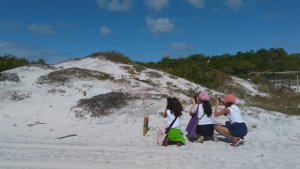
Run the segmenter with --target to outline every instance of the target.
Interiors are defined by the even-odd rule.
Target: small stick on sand
[[[40,123],[40,121],[38,121],[32,124],[28,124],[27,126],[29,127],[33,127],[31,126],[42,124],[47,124],[45,123]]]
[[[57,139],[63,139],[64,138],[78,136],[75,134],[72,134],[68,135],[56,138]]]

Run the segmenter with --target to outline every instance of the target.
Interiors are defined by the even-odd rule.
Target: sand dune
[[[55,66],[59,69],[74,67],[89,69],[105,72],[112,76],[115,80],[89,80],[81,79],[71,81],[68,85],[55,86],[47,84],[37,84],[36,80],[40,77],[56,70],[33,67],[24,67],[11,70],[6,72],[17,74],[22,79],[20,83],[5,81],[0,83],[0,93],[1,97],[0,108],[0,168],[7,169],[58,169],[109,168],[113,169],[122,168],[218,168],[226,169],[239,168],[247,169],[260,168],[270,168],[274,169],[287,168],[295,169],[300,168],[299,156],[300,152],[300,116],[288,116],[281,113],[267,111],[259,108],[243,106],[243,99],[238,102],[242,110],[244,119],[249,129],[244,144],[233,148],[224,137],[218,135],[219,142],[206,141],[201,144],[191,143],[186,140],[186,145],[179,147],[173,146],[161,147],[156,144],[156,132],[159,125],[166,121],[157,113],[163,110],[165,103],[165,98],[150,98],[149,95],[164,94],[180,98],[183,103],[185,110],[182,120],[182,132],[185,133],[185,128],[190,118],[186,112],[189,108],[189,98],[182,93],[176,92],[176,86],[184,91],[190,88],[206,89],[204,87],[197,85],[180,78],[175,79],[160,71],[162,78],[151,78],[145,72],[154,70],[147,69],[131,78],[124,78],[132,75],[122,68],[124,65],[102,60],[87,58],[82,60],[66,62]],[[78,100],[116,91],[131,93],[140,96],[140,99],[131,100],[128,105],[112,110],[111,115],[98,118],[87,117],[83,119],[75,117],[74,108]],[[146,136],[142,135],[143,116],[149,116],[149,125],[150,129]],[[29,96],[17,101],[11,99],[15,92],[19,95],[26,93]],[[141,81],[152,79],[157,86],[152,86]],[[220,117],[215,119],[217,123],[223,123],[227,117]],[[221,95],[223,94],[210,90],[212,95]],[[56,138],[74,134],[74,137]],[[172,82],[173,87],[168,87],[167,82]],[[86,95],[82,95],[85,90]]]

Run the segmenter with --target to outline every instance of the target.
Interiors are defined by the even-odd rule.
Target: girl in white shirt
[[[167,98],[167,105],[165,110],[166,111],[162,113],[163,118],[167,118],[168,123],[168,127],[176,117],[176,120],[168,131],[167,136],[163,143],[163,146],[166,146],[170,144],[177,144],[177,146],[180,146],[185,144],[185,141],[183,137],[182,133],[180,129],[181,121],[180,122],[180,117],[182,114],[183,109],[181,104],[178,99],[174,98]]]
[[[215,102],[215,106],[214,115],[215,117],[223,115],[226,115],[229,119],[229,123],[226,123],[226,126],[220,125],[216,125],[215,130],[219,133],[223,135],[232,140],[231,146],[237,146],[243,139],[245,135],[246,137],[247,131],[247,127],[243,120],[241,116],[241,112],[239,108],[235,103],[235,97],[233,94],[229,94],[224,96],[223,101],[221,100],[224,104],[225,106],[224,110],[218,111],[218,106],[220,103],[220,101],[218,98]]]
[[[196,135],[197,133],[196,139],[195,139],[197,143],[202,143],[204,139],[208,139],[207,140],[211,139],[217,141],[215,136],[214,138],[214,120],[212,114],[212,110],[210,102],[209,104],[210,97],[207,92],[204,92],[204,91],[200,93],[196,99],[197,100],[193,100],[193,104],[191,107],[189,114],[192,116],[196,113],[198,112],[198,124],[196,130]]]

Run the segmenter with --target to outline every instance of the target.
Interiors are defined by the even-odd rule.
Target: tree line
[[[159,69],[174,75],[181,77],[210,88],[217,89],[224,84],[229,75],[233,75],[245,78],[249,77],[249,74],[253,72],[272,72],[295,71],[300,71],[300,54],[293,54],[289,55],[284,49],[280,48],[272,48],[268,49],[262,49],[255,51],[252,50],[248,52],[238,52],[237,54],[233,55],[228,54],[212,56],[211,57],[201,54],[196,54],[183,58],[174,58],[166,57],[162,58],[159,62],[155,62],[141,63],[145,66],[155,69]]]
[[[39,61],[30,61],[24,58],[17,58],[17,57],[13,55],[8,54],[6,55],[0,56],[0,72],[11,69],[18,67],[19,67],[31,64],[46,64],[44,60],[42,59],[37,60]]]
[[[248,79],[250,73],[255,72],[272,72],[295,71],[300,71],[300,53],[296,54],[288,54],[283,48],[271,48],[269,49],[261,49],[256,51],[240,52],[234,55],[227,54],[212,56],[208,56],[201,54],[194,54],[186,57],[178,58],[165,57],[160,60],[161,61],[144,63],[140,62],[134,62],[147,67],[162,70],[166,72],[186,79],[213,89],[217,89],[224,84],[229,75],[233,75]],[[46,64],[43,59],[31,62],[24,58],[18,58],[12,55],[7,55],[1,56],[0,54],[0,72],[22,66],[32,64]],[[129,58],[122,54],[114,52],[104,52],[103,55],[112,58],[120,59],[124,58],[126,62],[132,63]],[[111,57],[116,55],[116,57]]]

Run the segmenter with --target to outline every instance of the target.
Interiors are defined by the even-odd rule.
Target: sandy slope
[[[246,108],[244,116],[249,127],[249,133],[246,138],[244,145],[233,148],[220,136],[219,144],[209,141],[199,144],[188,143],[180,148],[174,146],[170,146],[166,148],[157,146],[155,142],[156,126],[164,120],[157,115],[150,115],[150,125],[151,129],[145,137],[141,135],[141,129],[142,119],[128,116],[124,114],[118,117],[92,121],[90,124],[82,124],[79,126],[73,127],[66,125],[71,131],[79,136],[58,140],[48,132],[49,138],[42,137],[38,134],[27,134],[17,138],[13,135],[8,138],[0,141],[0,168],[7,168],[113,168],[181,168],[185,166],[188,168],[193,168],[205,166],[205,168],[217,168],[215,167],[227,168],[299,168],[300,164],[298,160],[300,149],[298,128],[300,119],[296,117],[284,117],[282,114],[266,112],[260,109]],[[187,123],[188,117],[185,113],[183,117],[183,126]],[[41,129],[46,126],[35,126],[35,130]]]
[[[115,91],[129,92],[144,95],[149,94],[166,93],[177,97],[188,102],[189,98],[182,94],[177,93],[167,88],[166,82],[170,81],[180,87],[186,89],[190,87],[205,89],[182,79],[172,79],[166,74],[161,73],[164,77],[152,80],[161,84],[156,88],[129,78],[126,83],[117,83],[112,81],[82,80],[75,81],[69,86],[61,86],[57,88],[64,89],[66,93],[47,93],[55,87],[48,85],[36,85],[35,80],[40,76],[55,70],[32,67],[28,68],[24,67],[8,71],[16,73],[21,77],[21,83],[1,82],[0,87],[0,129],[0,169],[49,169],[60,168],[64,169],[105,168],[115,169],[120,168],[225,168],[290,168],[295,169],[300,168],[299,156],[300,152],[300,117],[290,116],[253,107],[246,107],[241,105],[244,119],[248,126],[249,132],[243,145],[234,148],[229,146],[228,140],[219,135],[219,143],[208,141],[201,144],[186,143],[186,145],[179,148],[175,146],[161,147],[156,145],[156,131],[159,124],[166,122],[158,114],[165,105],[164,100],[148,99],[130,101],[129,105],[117,110],[111,116],[94,119],[77,119],[71,109],[79,99]],[[82,60],[63,63],[55,66],[65,68],[74,66],[107,72],[116,78],[121,78],[128,74],[117,64],[107,61],[103,65],[103,60],[95,60],[88,58]],[[149,115],[150,121],[150,130],[146,136],[142,136],[142,122],[145,114]],[[16,91],[20,93],[30,93],[30,97],[19,101],[12,101],[9,96]],[[182,129],[183,133],[189,119],[188,113],[184,113],[182,117]],[[75,133],[77,136],[60,139],[56,138]],[[225,121],[225,117],[216,118],[216,123],[221,123]],[[149,78],[146,74],[140,73],[137,78]],[[189,104],[184,104],[185,110],[189,110]],[[87,95],[83,96],[82,91],[86,91]],[[212,94],[220,94],[213,91]]]

